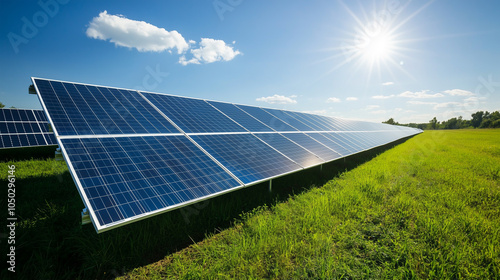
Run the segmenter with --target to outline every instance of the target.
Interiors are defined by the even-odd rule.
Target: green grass
[[[137,268],[128,274],[125,279],[173,278],[190,279],[222,279],[226,278],[249,279],[431,279],[500,279],[500,130],[461,130],[457,131],[429,131],[417,136],[319,187],[269,207],[260,207],[245,215],[232,227],[153,264]]]
[[[266,183],[237,191],[203,202],[138,222],[98,235],[91,225],[79,226],[80,214],[83,205],[65,164],[51,159],[17,159],[0,163],[0,184],[7,186],[8,165],[16,164],[16,213],[19,219],[16,236],[17,279],[107,279],[122,275],[126,279],[172,278],[187,279],[260,279],[264,278],[285,279],[496,279],[500,277],[500,130],[460,130],[456,131],[427,131],[399,145],[383,147],[323,166],[322,172],[317,168],[273,180],[273,193],[268,192]],[[7,250],[5,239],[0,239],[3,259]],[[1,280],[13,276],[4,269],[0,275]],[[0,209],[8,209],[3,198]],[[5,211],[0,211],[2,220],[6,220]]]

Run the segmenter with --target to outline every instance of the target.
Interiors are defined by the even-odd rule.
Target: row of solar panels
[[[419,133],[421,131],[410,128],[365,122],[350,121],[310,114],[248,106],[161,94],[33,78],[33,82],[51,123],[76,184],[85,203],[89,209],[96,231],[101,232],[140,219],[218,195],[242,187],[251,185],[350,155]]]
[[[54,134],[49,129],[49,124],[42,110],[16,109],[8,109],[2,108],[0,111],[0,148],[12,148],[36,146],[58,145]]]

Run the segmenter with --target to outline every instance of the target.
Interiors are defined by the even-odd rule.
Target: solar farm
[[[223,278],[331,279],[390,278],[499,278],[500,156],[499,130],[427,131],[408,127],[342,119],[313,114],[111,87],[36,78],[31,78],[43,110],[0,109],[1,151],[8,155],[2,164],[16,172],[2,177],[7,183],[15,177],[18,261],[27,279],[142,278],[218,279]],[[57,152],[59,158],[36,154],[42,148]],[[30,155],[19,156],[27,148]]]

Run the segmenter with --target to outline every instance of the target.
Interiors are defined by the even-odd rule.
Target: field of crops
[[[0,163],[0,182],[7,190],[9,166],[16,165],[16,275],[18,279],[91,278],[109,278],[121,276],[125,279],[151,278],[210,279],[233,278],[316,279],[500,279],[500,153],[500,130],[475,130],[427,131],[395,146],[388,146],[324,166],[322,171],[316,168],[273,181],[273,193],[268,193],[266,184],[251,187],[98,235],[91,225],[80,226],[80,212],[83,206],[64,162],[57,162],[52,159],[13,160]],[[7,241],[1,238],[2,254],[6,260]],[[7,210],[7,203],[3,198],[1,208]],[[4,213],[1,218],[8,223]],[[1,276],[8,275],[4,269]]]

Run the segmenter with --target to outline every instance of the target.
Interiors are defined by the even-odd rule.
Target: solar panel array
[[[54,134],[49,129],[49,124],[42,110],[18,109],[10,109],[0,108],[0,148],[15,148],[37,146],[58,145]]]
[[[81,196],[88,209],[97,232],[102,232],[141,219],[193,203],[243,187],[252,185],[357,153],[422,132],[412,128],[357,121],[350,121],[311,114],[227,103],[162,94],[36,78],[32,79],[43,107],[47,114]]]

